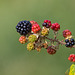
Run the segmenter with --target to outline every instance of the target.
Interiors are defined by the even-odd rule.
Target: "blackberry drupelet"
[[[20,32],[20,35],[27,35],[30,31],[31,33],[31,28],[32,26],[30,22],[25,20],[26,21],[21,21],[17,24],[16,29],[19,34]]]
[[[73,42],[74,42],[74,39],[71,38],[70,41]]]
[[[70,45],[71,48],[73,46],[71,42]]]
[[[70,43],[73,45],[75,44],[74,42],[73,42]]]
[[[70,42],[67,42],[65,45],[66,47],[70,47]]]
[[[68,40],[67,38],[65,41],[66,43],[70,41]]]
[[[44,26],[45,26],[48,24],[46,23],[41,24]]]

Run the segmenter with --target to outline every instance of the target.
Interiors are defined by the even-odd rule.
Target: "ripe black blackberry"
[[[20,32],[20,35],[27,35],[30,31],[31,33],[31,28],[32,26],[30,22],[25,20],[26,21],[21,21],[17,24],[16,29],[19,34]]]
[[[66,44],[64,45],[67,47],[72,47],[75,43],[74,39],[71,38],[70,40],[68,39],[65,40]]]

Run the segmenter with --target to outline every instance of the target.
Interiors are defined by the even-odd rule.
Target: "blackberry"
[[[19,41],[21,44],[25,44],[27,41],[25,36],[21,36],[19,39]]]
[[[44,36],[48,35],[49,32],[47,28],[43,28],[45,29],[42,29],[41,34]]]
[[[57,31],[60,29],[60,25],[57,23],[53,23],[51,27],[52,30]]]
[[[20,32],[20,35],[27,35],[30,31],[31,33],[31,28],[32,26],[30,22],[25,20],[26,21],[21,21],[17,24],[16,29],[19,34]]]
[[[33,43],[34,42],[37,40],[37,36],[35,35],[30,35],[28,38],[29,41]]]
[[[66,44],[64,45],[67,47],[73,47],[71,46],[75,45],[75,43],[74,39],[71,38],[70,40],[68,39],[65,40]]]
[[[49,46],[47,49],[47,52],[52,55],[56,53],[56,50],[51,47],[53,46]]]
[[[42,25],[47,28],[50,28],[51,26],[51,21],[49,20],[44,20],[44,23]]]
[[[66,38],[69,36],[73,35],[72,34],[70,30],[67,29],[63,31],[63,37]]]
[[[28,43],[27,46],[27,50],[31,51],[32,50],[34,49],[34,44],[32,43]]]

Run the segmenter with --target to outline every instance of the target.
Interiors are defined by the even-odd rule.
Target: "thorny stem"
[[[57,42],[62,45],[65,45],[66,43],[62,41],[57,40],[59,39],[54,39],[46,37],[45,38],[53,42]]]
[[[49,38],[45,36],[45,38],[51,41],[52,42],[57,42],[58,44],[65,45],[66,43],[55,38],[56,39]],[[75,48],[75,46],[72,47]]]

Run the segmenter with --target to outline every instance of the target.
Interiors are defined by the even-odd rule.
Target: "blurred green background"
[[[54,23],[57,22],[61,25],[61,29],[60,29],[58,38],[61,40],[64,39],[62,35],[62,31],[66,29],[70,29],[74,37],[75,35],[75,0],[0,0],[0,75],[65,75],[65,71],[69,68],[72,63],[67,60],[69,59],[67,59],[69,55],[70,54],[75,52],[75,49],[69,49],[64,46],[60,46],[60,48],[55,55],[49,55],[45,49],[42,49],[40,53],[39,54],[36,50],[34,51],[30,51],[32,52],[27,51],[26,47],[26,43],[25,45],[21,45],[18,41],[18,40],[20,36],[16,31],[15,27],[19,21],[24,20],[33,20],[37,21],[40,25],[41,26],[44,20],[47,19],[51,20],[53,24]],[[51,30],[51,32],[50,37],[54,36],[53,35]]]

